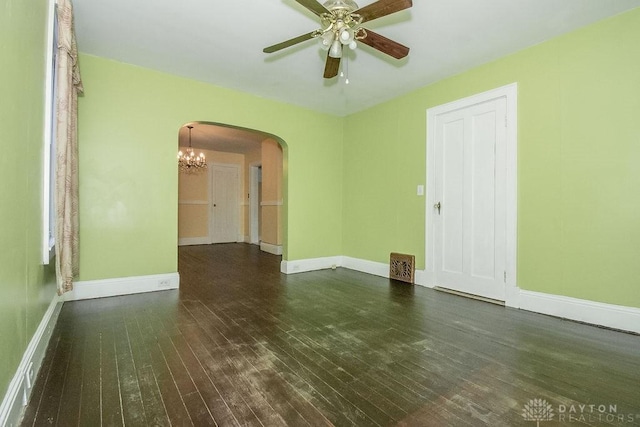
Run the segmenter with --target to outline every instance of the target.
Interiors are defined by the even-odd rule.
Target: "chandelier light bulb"
[[[358,44],[356,44],[358,43],[354,40],[349,43],[349,47],[351,50],[355,50],[356,49]]]
[[[343,44],[348,45],[353,41],[355,36],[354,31],[352,28],[346,27],[347,28],[343,28],[340,32],[340,40]]]

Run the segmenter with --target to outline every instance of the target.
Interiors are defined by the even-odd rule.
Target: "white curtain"
[[[56,155],[56,236],[55,240],[57,281],[59,295],[73,289],[73,278],[77,277],[79,269],[78,208],[78,152],[77,129],[77,112],[78,94],[83,91],[78,64],[78,55],[73,22],[73,8],[70,0],[58,0],[57,14],[58,24],[58,43],[56,77]]]

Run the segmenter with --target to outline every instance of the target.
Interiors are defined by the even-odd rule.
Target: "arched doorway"
[[[284,224],[286,215],[286,179],[284,175],[286,158],[286,145],[281,138],[261,131],[213,122],[195,121],[183,124],[178,133],[179,146],[182,151],[189,146],[189,130],[187,126],[191,126],[191,145],[196,154],[205,153],[207,168],[199,173],[179,173],[178,216],[178,242],[179,246],[233,242],[242,242],[260,245],[261,250],[280,256],[286,247],[287,238]]]

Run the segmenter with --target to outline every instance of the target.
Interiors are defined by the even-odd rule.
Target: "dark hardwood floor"
[[[259,251],[254,245],[234,244],[179,248],[180,290],[68,303],[64,305],[22,425],[97,426],[239,425],[260,426],[390,426],[465,426],[640,425],[640,337],[507,308],[342,269],[283,276],[279,272],[280,258]]]

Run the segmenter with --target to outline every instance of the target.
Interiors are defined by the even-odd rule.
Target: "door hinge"
[[[507,273],[508,272],[504,271],[504,283],[508,282],[507,281]]]
[[[508,118],[505,114],[504,123],[505,128],[509,127],[508,126]]]

